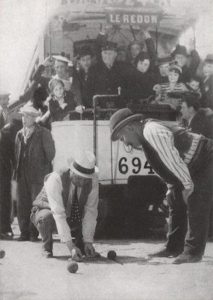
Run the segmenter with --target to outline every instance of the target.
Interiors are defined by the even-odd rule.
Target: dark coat
[[[189,65],[186,65],[182,67],[182,74],[180,76],[179,81],[185,83],[189,82],[192,76],[193,77],[195,75],[200,62],[200,57],[197,51],[196,50],[192,50],[189,57],[190,60]]]
[[[135,70],[134,71],[134,82],[131,88],[131,98],[134,100],[145,99],[149,97],[150,96],[155,94],[153,90],[153,86],[155,85],[155,75],[150,71],[145,72],[147,73],[143,73],[137,70],[137,69]]]
[[[75,106],[76,106],[73,98],[73,94],[70,92],[66,92],[66,93],[64,97],[64,102],[68,105],[63,109],[61,108],[57,100],[55,100],[52,98],[50,99],[49,104],[50,116],[51,122],[57,121],[61,121],[68,115],[70,111],[74,110]]]
[[[115,61],[113,65],[110,69],[106,67],[106,66],[102,61],[96,64],[92,71],[94,80],[93,84],[93,88],[94,94],[104,95],[113,94],[118,94],[118,88],[121,87],[121,93],[124,98],[127,98],[129,89],[131,85],[131,83],[133,79],[131,75],[132,73],[132,66],[131,66],[127,63],[119,62]]]
[[[28,161],[30,162],[28,168],[28,175],[27,173],[28,178],[31,183],[42,184],[45,176],[51,172],[52,168],[51,163],[54,158],[55,154],[55,147],[53,139],[51,134],[49,130],[41,126],[37,125],[33,134],[32,135],[30,144],[28,150]],[[19,180],[19,172],[22,146],[23,130],[22,128],[17,134],[15,144],[15,155],[16,159],[15,178]]]
[[[202,106],[204,107],[208,107],[212,109],[213,109],[213,75],[211,75],[208,79],[202,82],[202,92],[203,96],[202,99]]]
[[[14,167],[15,159],[15,139],[17,132],[21,129],[22,125],[22,122],[18,120],[13,120],[6,126],[0,130],[0,174],[4,174],[4,178],[6,176],[11,177],[12,167]],[[2,180],[1,183],[2,185]]]
[[[196,114],[191,121],[189,128],[190,128],[192,132],[204,135],[205,137],[213,139],[213,111],[209,108],[200,108]]]
[[[95,89],[94,91],[95,83],[94,85],[95,80],[94,76],[93,67],[91,67],[88,72],[88,74],[85,73],[84,70],[80,69],[81,70],[75,70],[73,74],[73,83],[78,82],[77,86],[79,86],[81,97],[82,104],[87,108],[89,108],[93,107],[93,102],[92,102],[94,94],[95,94]]]

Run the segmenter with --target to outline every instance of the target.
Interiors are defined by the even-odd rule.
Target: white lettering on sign
[[[157,16],[158,15],[151,15],[145,14],[147,15],[139,14],[135,14],[109,13],[108,15],[107,13],[107,18],[110,23],[117,24],[156,24],[158,19]]]

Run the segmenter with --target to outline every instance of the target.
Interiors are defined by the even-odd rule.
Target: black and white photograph
[[[213,300],[213,60],[213,0],[0,0],[0,300]]]

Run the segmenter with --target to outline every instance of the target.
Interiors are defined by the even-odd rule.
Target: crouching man
[[[99,187],[98,182],[98,170],[95,164],[95,157],[93,153],[86,151],[81,153],[77,159],[71,163],[70,168],[60,174],[55,171],[46,176],[43,188],[33,203],[33,207],[31,216],[31,220],[38,230],[42,238],[43,244],[43,253],[45,257],[53,257],[53,240],[52,235],[56,225],[60,240],[66,244],[71,254],[72,260],[81,261],[83,255],[94,257],[96,254],[93,245],[93,241],[96,225]]]

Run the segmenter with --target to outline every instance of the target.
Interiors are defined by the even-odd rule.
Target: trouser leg
[[[29,227],[30,225],[30,216],[32,203],[31,202],[31,197],[30,190],[24,176],[22,176],[18,179],[17,186],[18,197],[17,206],[17,214],[18,222],[21,233],[21,235],[25,237],[29,237],[30,231]]]
[[[12,232],[11,225],[11,179],[9,176],[5,175],[4,177],[1,176],[2,181],[1,179],[0,194],[0,202],[1,207],[0,218],[0,232],[4,233],[11,232]]]
[[[213,159],[198,173],[192,178],[194,183],[194,191],[188,200],[187,206],[188,212],[188,230],[185,242],[184,252],[188,253],[192,255],[203,255],[205,250],[206,243],[208,235],[210,214],[212,205],[213,196]]]
[[[205,193],[195,192],[191,196],[188,201],[188,230],[187,234],[184,248],[184,252],[193,255],[203,255],[205,250],[206,243],[208,235],[209,222],[212,196],[211,194],[204,192]]]
[[[43,244],[42,247],[45,251],[52,252],[53,246],[53,240],[52,235],[55,228],[55,222],[52,213],[49,209],[42,209],[42,210],[34,212],[31,215],[31,220],[41,235]]]
[[[42,188],[42,184],[31,184],[31,207],[33,202],[34,201],[41,190]],[[29,228],[31,237],[36,237],[34,238],[38,237],[39,233],[35,225],[31,222],[30,223]]]
[[[169,221],[168,228],[167,241],[166,246],[169,251],[182,252],[184,247],[184,242],[187,229],[187,213],[186,206],[183,200],[182,193],[181,189],[178,187],[174,187],[171,191],[170,195],[167,197],[168,201],[169,209]]]

